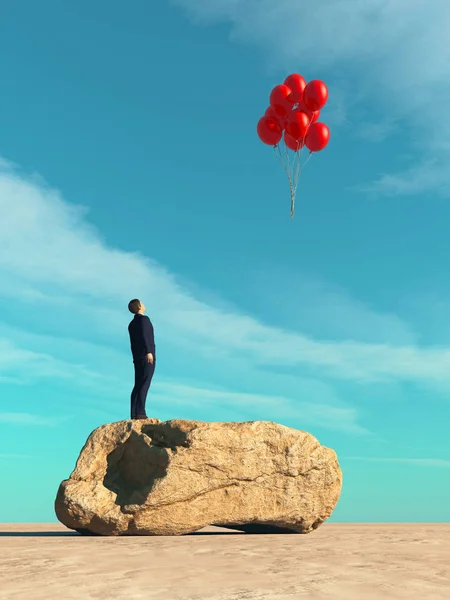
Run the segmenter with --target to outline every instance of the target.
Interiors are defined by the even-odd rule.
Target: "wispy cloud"
[[[358,185],[353,188],[370,194],[377,195],[395,196],[402,195],[414,195],[423,193],[432,189],[441,196],[448,196],[450,188],[450,174],[448,168],[448,162],[443,162],[442,159],[422,160],[410,168],[398,173],[384,173],[371,183],[366,185]]]
[[[392,121],[384,119],[384,120],[377,122],[365,122],[363,121],[359,123],[356,129],[356,135],[365,140],[375,143],[383,142],[385,140],[395,131],[396,125]]]
[[[102,388],[118,390],[124,382],[116,375],[112,374],[106,375],[73,360],[65,360],[57,358],[46,352],[37,352],[21,347],[16,343],[8,339],[0,337],[0,370],[9,374],[0,376],[0,382],[25,385],[31,385],[38,380],[49,379],[54,380],[55,378],[65,380],[71,384],[75,384],[79,387],[84,387],[96,389]],[[66,347],[73,347],[73,343],[69,338],[54,340],[55,348]],[[28,334],[27,339],[40,337]],[[26,363],[26,369],[22,368]]]
[[[352,0],[323,0],[319,3],[300,2],[295,0],[171,0],[176,5],[182,7],[201,25],[222,21],[230,23],[231,39],[260,46],[271,60],[284,69],[306,70],[306,76],[327,77],[346,91],[346,106],[356,120],[363,119],[363,136],[378,142],[397,126],[407,125],[403,130],[409,141],[419,150],[432,151],[440,157],[434,168],[438,171],[437,178],[419,168],[411,185],[408,171],[391,176],[387,174],[375,185],[379,192],[407,194],[430,189],[450,192],[446,175],[450,145],[450,113],[445,109],[450,99],[450,45],[448,39],[450,20],[450,3],[446,0],[436,0],[432,3],[421,0],[397,0],[393,3],[382,0],[366,0],[359,2]],[[366,124],[361,102],[372,108],[372,124]]]
[[[199,420],[208,420],[208,415],[214,415],[214,420],[260,420],[263,413],[265,419],[287,423],[293,420],[302,423],[303,427],[321,427],[325,429],[364,436],[373,434],[358,423],[358,412],[355,408],[342,403],[326,383],[295,377],[295,387],[314,399],[310,401],[298,400],[296,396],[265,393],[246,393],[231,389],[232,383],[227,389],[198,382],[184,383],[181,376],[175,381],[160,375],[152,384],[151,412],[159,417],[176,409],[177,414],[196,415]],[[86,391],[95,394],[97,411],[102,406],[101,417],[105,417],[117,408],[126,406],[123,400],[129,397],[131,382],[131,367],[123,352],[88,343],[78,343],[68,338],[56,339],[29,333],[26,338],[32,345],[51,344],[57,354],[63,347],[68,356],[78,351],[77,344],[88,362],[90,354],[106,354],[104,362],[89,369],[75,362],[57,360],[46,354],[23,350],[14,343],[0,339],[0,369],[7,369],[18,375],[10,378],[9,383],[18,383],[39,384],[49,376],[53,382],[61,379],[70,385],[72,392],[76,395],[81,392],[77,407],[84,406],[82,398]],[[21,413],[4,413],[0,418],[0,423],[58,425],[59,419],[41,420],[40,416]],[[27,357],[26,380],[19,379],[24,363],[23,356]],[[90,401],[85,408],[92,408]],[[13,336],[16,330],[11,330]],[[285,375],[282,380],[288,379]]]
[[[190,409],[195,408],[201,408],[202,412],[209,408],[216,410],[220,407],[227,407],[228,411],[238,413],[247,420],[261,420],[261,414],[265,414],[265,420],[284,421],[299,420],[307,425],[319,426],[326,429],[359,435],[371,435],[370,431],[358,424],[357,420],[358,416],[356,409],[346,406],[338,406],[315,401],[309,402],[293,400],[283,396],[244,393],[213,389],[167,382],[162,382],[153,395],[153,401],[157,401],[161,406],[168,402],[174,405],[189,405]]]
[[[342,462],[348,460],[370,462],[393,463],[409,464],[413,466],[432,467],[441,467],[450,468],[450,460],[423,458],[396,458],[385,457],[381,458],[373,457],[360,457],[344,456],[339,458]]]
[[[70,417],[57,417],[53,418],[27,413],[12,413],[4,412],[0,414],[0,423],[4,423],[22,425],[26,425],[51,426],[49,427],[57,426],[66,421]]]
[[[371,344],[377,343],[400,347],[416,344],[419,336],[410,323],[395,313],[377,310],[368,303],[351,296],[346,289],[332,282],[321,280],[317,277],[312,278],[306,274],[291,270],[284,266],[266,264],[262,270],[254,270],[249,278],[247,286],[258,296],[258,303],[268,314],[275,315],[278,325],[285,325],[312,337],[321,340],[332,339],[337,341],[354,340]],[[271,281],[271,292],[267,294],[267,281]],[[286,282],[289,282],[289,294],[286,293]]]
[[[137,253],[130,253],[108,246],[87,220],[85,208],[66,203],[58,192],[38,181],[7,168],[0,172],[0,281],[14,281],[14,290],[4,284],[0,292],[17,300],[22,295],[22,284],[28,294],[31,287],[39,295],[57,298],[57,302],[74,311],[82,310],[84,318],[91,321],[90,335],[98,328],[122,335],[127,319],[124,310],[130,296],[152,298],[152,316],[157,321],[159,336],[176,344],[184,344],[198,356],[211,356],[217,353],[221,360],[244,359],[249,367],[305,368],[324,376],[363,382],[398,380],[442,383],[450,381],[450,348],[421,348],[413,343],[393,346],[388,343],[363,343],[357,340],[338,342],[314,339],[296,332],[269,326],[239,311],[215,306],[195,297],[178,283],[175,276],[161,266]],[[49,372],[58,367],[57,361],[67,359],[33,354],[16,356],[15,348],[5,347],[2,361],[28,359]],[[100,313],[107,318],[98,319]]]

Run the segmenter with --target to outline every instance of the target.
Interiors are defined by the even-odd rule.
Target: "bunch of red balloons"
[[[300,74],[291,74],[286,79],[283,84],[275,86],[270,95],[270,105],[265,114],[259,121],[257,125],[257,133],[262,142],[269,145],[277,146],[283,136],[286,147],[296,152],[305,146],[312,152],[317,152],[324,149],[327,145],[330,137],[330,131],[326,124],[318,121],[321,109],[325,106],[328,98],[328,88],[322,80],[312,80],[308,84]]]

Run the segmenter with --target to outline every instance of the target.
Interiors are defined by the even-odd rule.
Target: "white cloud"
[[[378,122],[362,122],[358,123],[358,127],[356,129],[356,135],[361,138],[376,143],[382,142],[388,138],[391,133],[395,130],[395,124],[389,120],[385,119]]]
[[[261,414],[265,415],[264,420],[283,421],[301,420],[305,425],[319,426],[326,429],[359,435],[371,435],[371,432],[357,423],[357,411],[353,408],[346,406],[340,406],[319,402],[315,398],[312,402],[297,401],[281,396],[232,392],[214,389],[209,389],[168,382],[161,383],[151,397],[163,406],[169,402],[175,405],[189,405],[190,409],[200,408],[203,413],[207,408],[227,407],[227,410],[244,416],[245,420],[261,420]]]
[[[121,382],[119,377],[112,375],[105,375],[89,368],[84,364],[58,358],[46,352],[37,352],[19,346],[9,339],[0,338],[0,372],[1,370],[0,382],[25,385],[30,385],[39,380],[56,378],[65,380],[71,384],[76,384],[77,386],[97,389],[104,388],[116,389]],[[63,337],[60,341],[60,346],[73,348],[73,342],[69,339]],[[68,352],[66,357],[71,358]]]
[[[84,387],[114,398],[128,396],[131,365],[109,347],[119,339],[129,352],[126,328],[129,318],[126,307],[131,296],[149,299],[159,338],[172,347],[171,358],[176,346],[181,346],[182,363],[188,351],[190,360],[224,372],[229,382],[229,372],[246,371],[252,381],[250,394],[231,389],[211,391],[207,383],[184,386],[169,387],[163,376],[152,388],[153,399],[161,406],[186,404],[204,414],[204,409],[222,404],[222,413],[247,415],[248,420],[261,418],[261,409],[274,420],[298,418],[302,422],[359,435],[369,433],[358,421],[357,410],[341,402],[324,379],[331,378],[360,382],[404,380],[443,386],[450,385],[450,349],[420,348],[414,341],[414,335],[393,315],[378,316],[374,310],[355,302],[355,314],[358,324],[353,333],[369,336],[363,325],[366,318],[379,330],[396,330],[397,344],[364,342],[357,339],[339,341],[320,340],[283,328],[270,326],[225,304],[202,300],[200,289],[194,295],[161,266],[137,253],[129,253],[109,246],[86,220],[86,209],[66,203],[59,193],[37,178],[28,178],[4,162],[0,169],[0,295],[14,301],[7,307],[22,330],[0,322],[0,378],[30,383],[36,380],[62,378],[75,387]],[[336,306],[335,319],[342,320],[352,313],[351,300],[341,289],[330,292],[329,304]],[[57,422],[34,415],[4,412],[0,422],[49,424]],[[265,393],[257,393],[259,379]],[[42,323],[48,333],[39,332]],[[332,318],[326,327],[332,331]],[[325,297],[321,287],[317,295]],[[310,290],[312,304],[314,285]],[[41,335],[30,333],[35,328]]]
[[[208,415],[214,414],[216,418],[223,420],[260,420],[263,413],[265,420],[291,422],[294,418],[306,426],[319,426],[326,429],[358,435],[372,435],[367,429],[358,424],[357,410],[340,402],[328,385],[318,381],[295,377],[295,385],[310,401],[293,400],[285,395],[250,393],[238,392],[197,382],[183,383],[180,378],[175,381],[160,376],[153,382],[149,410],[160,418],[175,410],[178,418],[182,414],[208,421]],[[5,377],[6,382],[25,384],[40,383],[47,378],[64,380],[70,383],[72,393],[78,396],[78,407],[92,408],[90,399],[85,403],[79,389],[96,394],[96,407],[103,407],[102,418],[118,409],[122,415],[128,408],[128,399],[132,383],[130,364],[123,352],[118,352],[103,346],[64,338],[60,339],[28,333],[23,337],[17,330],[7,329],[13,337],[21,338],[33,346],[50,346],[58,355],[64,347],[68,358],[83,354],[87,364],[93,355],[104,355],[99,364],[88,367],[69,360],[58,360],[48,354],[23,349],[8,340],[0,338],[0,371],[11,373],[16,377]],[[0,418],[0,423],[19,424],[57,424],[59,420],[21,413],[4,413]],[[25,375],[22,368],[26,361],[27,367]]]
[[[410,324],[396,314],[377,311],[375,307],[351,297],[343,287],[278,265],[272,267],[266,264],[264,269],[253,271],[247,284],[248,292],[265,313],[275,316],[278,325],[285,325],[300,331],[317,339],[354,340],[361,342],[386,344],[396,346],[407,346],[416,344],[419,338]],[[271,281],[271,293],[267,295],[267,281]],[[286,295],[286,282],[289,282],[289,293]]]
[[[23,425],[53,426],[57,426],[66,421],[69,417],[57,417],[51,418],[29,413],[16,413],[4,412],[0,414],[0,423]]]
[[[383,174],[371,184],[355,186],[355,189],[377,195],[395,196],[400,195],[412,195],[424,193],[432,189],[439,194],[443,196],[447,196],[450,189],[450,174],[448,168],[448,163],[446,164],[439,159],[421,161],[402,172],[394,174],[387,173]]]
[[[400,380],[443,383],[450,381],[450,348],[421,348],[414,344],[392,346],[387,343],[364,343],[357,341],[317,341],[305,335],[266,325],[252,317],[229,309],[222,309],[194,297],[177,283],[176,278],[159,265],[137,253],[129,253],[108,246],[93,227],[85,220],[86,209],[65,203],[60,194],[36,180],[27,179],[7,167],[0,176],[0,281],[14,280],[14,289],[0,285],[0,290],[16,299],[21,294],[21,281],[29,295],[32,288],[36,298],[56,295],[57,301],[66,303],[66,310],[85,310],[85,317],[98,321],[98,314],[106,315],[97,326],[117,332],[123,330],[127,322],[126,305],[131,296],[151,298],[152,316],[158,324],[159,336],[177,343],[185,343],[193,354],[213,356],[215,352],[222,359],[244,359],[249,367],[308,368],[324,376],[357,381]],[[51,373],[65,357],[56,359],[38,354],[29,355],[30,362]],[[3,361],[13,360],[15,348],[5,348]]]
[[[446,175],[450,145],[450,113],[447,109],[450,99],[450,3],[446,0],[427,1],[423,0],[323,0],[319,3],[295,0],[172,0],[174,4],[185,8],[196,22],[205,23],[224,21],[230,24],[232,39],[247,42],[263,47],[272,61],[285,70],[303,70],[307,78],[317,77],[329,80],[346,91],[346,105],[358,123],[363,101],[371,108],[373,124],[362,123],[362,133],[378,141],[388,133],[387,127],[395,123],[408,125],[403,130],[408,139],[417,149],[424,148],[426,155],[430,150],[439,156],[437,179],[419,168],[413,184],[409,180],[409,173],[384,176],[377,187],[379,192],[406,194],[436,188],[448,190],[449,181]],[[334,104],[330,94],[330,107]]]

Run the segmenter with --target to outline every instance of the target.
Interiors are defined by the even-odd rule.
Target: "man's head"
[[[134,299],[129,302],[128,307],[129,311],[134,314],[143,314],[146,310],[146,308],[144,304],[138,299]]]

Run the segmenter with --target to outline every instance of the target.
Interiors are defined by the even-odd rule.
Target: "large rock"
[[[55,503],[56,515],[63,524],[80,532],[105,535],[181,535],[198,530],[208,525],[214,525],[250,531],[282,531],[308,533],[315,529],[330,516],[338,501],[342,484],[342,475],[335,451],[320,445],[317,439],[308,433],[271,422],[260,421],[227,423],[174,420],[162,423],[155,418],[142,421],[122,421],[104,425],[92,432],[80,454],[75,469],[69,478],[60,484]]]

